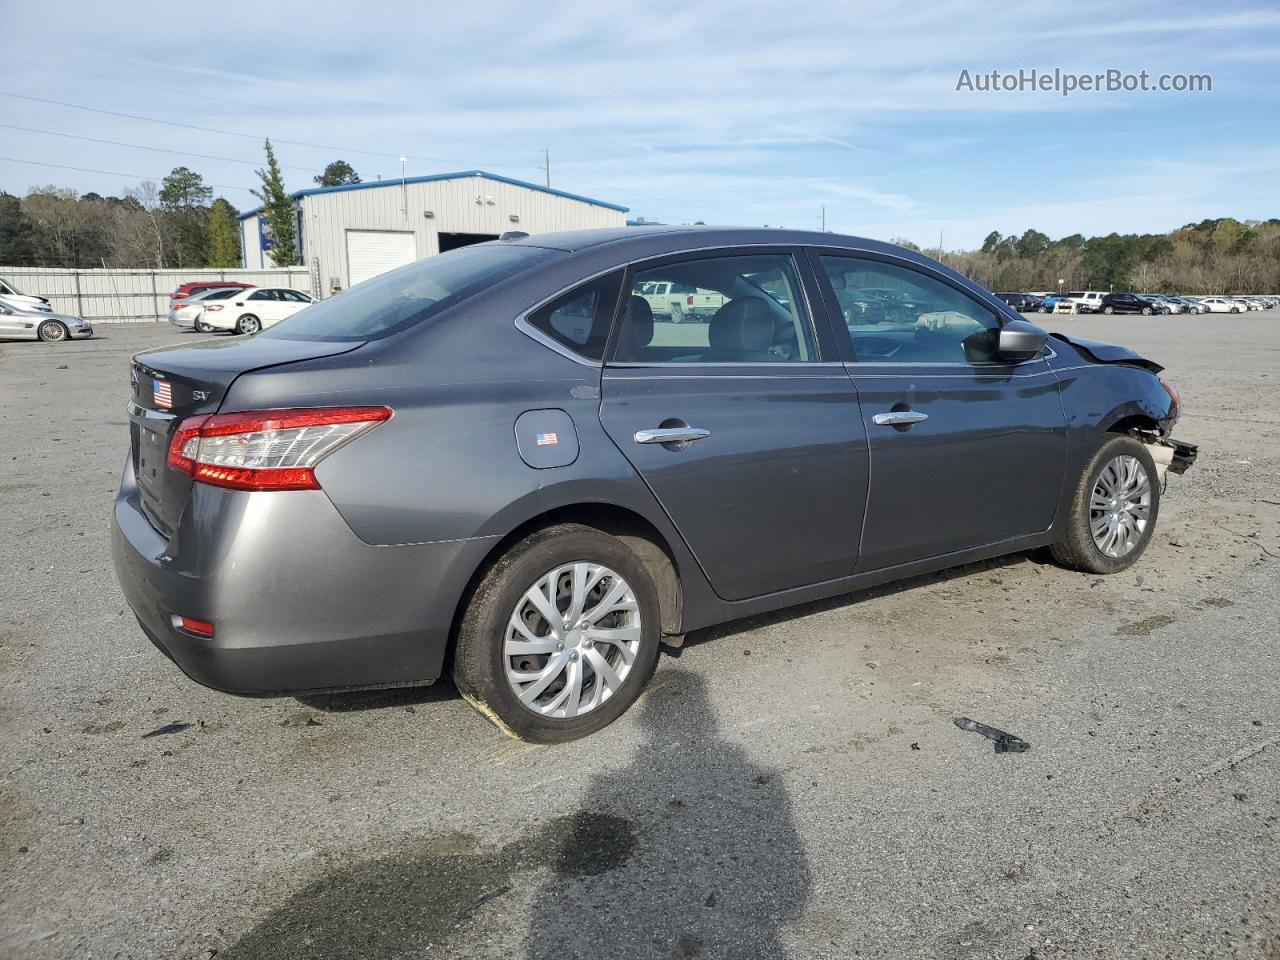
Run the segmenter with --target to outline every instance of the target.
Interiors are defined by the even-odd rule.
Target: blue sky
[[[9,5],[1,91],[243,134],[204,132],[0,95],[0,188],[19,194],[46,182],[109,194],[182,163],[198,170],[239,208],[249,208],[262,135],[272,136],[290,188],[305,188],[327,160],[344,157],[367,179],[399,176],[402,152],[410,175],[478,168],[541,183],[542,148],[550,148],[552,186],[629,206],[634,214],[671,221],[816,227],[824,204],[828,229],[880,238],[905,237],[928,247],[971,248],[992,228],[1008,234],[1034,227],[1050,234],[1162,231],[1209,216],[1280,217],[1280,7],[1261,3],[1024,2],[1014,5],[970,2],[648,3],[624,11],[601,3],[545,3],[217,4],[184,18],[181,4],[140,2],[127,8],[78,2]],[[1024,69],[1090,74],[1107,70],[1212,76],[1212,92],[981,93],[955,90],[959,75]],[[50,132],[129,143],[122,146],[52,136]],[[14,160],[108,171],[95,173],[18,163]]]

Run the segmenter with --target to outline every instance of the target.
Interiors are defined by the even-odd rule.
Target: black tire
[[[1112,315],[1114,312],[1114,308],[1110,306],[1104,307],[1102,312],[1107,315]]]
[[[1150,316],[1152,313],[1152,309],[1149,307],[1143,307],[1141,313],[1145,316]]]
[[[454,683],[468,702],[504,732],[518,739],[544,744],[568,742],[600,730],[625,712],[640,694],[656,667],[660,638],[660,612],[657,591],[644,564],[620,540],[589,527],[576,524],[560,524],[534,532],[507,551],[482,577],[472,594],[459,627],[453,666]],[[506,674],[504,647],[509,620],[530,587],[557,566],[583,560],[601,564],[621,575],[636,597],[642,634],[631,670],[608,699],[583,715],[570,719],[548,717],[522,704]]]
[[[57,320],[47,320],[40,324],[37,331],[39,339],[44,342],[61,342],[69,339],[69,331],[65,324]]]
[[[684,322],[684,310],[683,305],[677,302],[673,302],[671,305],[671,322],[678,324]]]
[[[210,333],[216,329],[209,325],[205,322],[201,320],[197,320],[194,325],[196,333]]]
[[[1095,574],[1113,574],[1127,569],[1142,555],[1149,544],[1158,521],[1161,489],[1154,462],[1145,444],[1129,436],[1113,434],[1105,440],[1084,470],[1073,496],[1062,539],[1050,546],[1050,554],[1059,565]],[[1131,550],[1121,558],[1105,555],[1095,542],[1091,530],[1091,496],[1102,472],[1114,459],[1121,456],[1135,457],[1145,470],[1151,497],[1146,526]]]
[[[1235,314],[1241,313],[1238,307],[1233,307],[1230,309],[1230,313]]]
[[[246,314],[238,318],[236,325],[236,333],[243,335],[250,335],[255,334],[261,331],[262,325],[260,319],[251,314]]]

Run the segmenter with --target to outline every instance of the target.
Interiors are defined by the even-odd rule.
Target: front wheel
[[[38,329],[38,336],[41,341],[48,342],[60,342],[66,340],[69,335],[68,329],[62,322],[55,320],[50,320],[41,324]]]
[[[256,316],[249,314],[240,317],[237,322],[237,332],[243,335],[252,335],[258,333],[262,328],[261,321]]]
[[[475,589],[459,628],[453,673],[456,685],[467,701],[509,735],[536,743],[559,743],[581,738],[608,725],[631,706],[656,668],[660,635],[660,613],[656,587],[642,562],[619,540],[585,525],[563,524],[539,530],[515,545],[490,568]]]
[[[1235,314],[1241,313],[1238,307],[1234,307],[1230,309],[1230,313]]]
[[[1141,311],[1142,315],[1146,316],[1150,316],[1152,313],[1152,309],[1148,307],[1144,307]]]
[[[1159,511],[1160,491],[1154,462],[1145,445],[1131,436],[1113,435],[1101,445],[1083,473],[1075,492],[1062,539],[1050,547],[1051,556],[1061,565],[1091,573],[1104,574],[1117,573],[1131,566],[1145,551],[1153,534]]]

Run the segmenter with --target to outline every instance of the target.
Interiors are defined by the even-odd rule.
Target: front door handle
[[[685,426],[681,427],[647,429],[638,431],[634,435],[635,442],[641,444],[662,444],[685,443],[710,437],[710,430]]]
[[[908,425],[928,420],[928,415],[922,412],[910,411],[892,411],[885,413],[878,413],[873,416],[873,422],[878,425]]]

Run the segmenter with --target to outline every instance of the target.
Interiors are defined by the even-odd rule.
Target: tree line
[[[179,165],[158,183],[146,180],[114,197],[49,185],[32,187],[23,198],[0,192],[0,265],[85,268],[236,268],[242,266],[241,239],[237,208],[207,185],[200,173]],[[267,254],[276,266],[294,266],[298,258],[293,205],[269,140],[265,143],[266,166],[257,172],[260,183],[255,191],[272,245]],[[328,164],[314,182],[326,187],[360,182],[359,176],[347,162],[340,160]]]
[[[1263,221],[1220,218],[1189,224],[1165,234],[1112,234],[1091,237],[1075,234],[1055,240],[1034,229],[1008,236],[992,230],[978,251],[930,252],[988,289],[999,291],[1126,289],[1151,293],[1231,294],[1280,293],[1280,218]],[[158,184],[147,180],[115,197],[51,186],[34,187],[23,199],[0,192],[0,265],[156,268],[238,267],[242,263],[237,209],[223,197],[216,197],[199,173],[180,165]],[[296,212],[269,139],[264,146],[266,165],[257,171],[256,196],[269,245],[267,255],[277,267],[298,263]],[[361,183],[360,177],[347,161],[335,160],[313,179],[322,187]],[[901,239],[893,242],[919,251],[918,245]]]
[[[950,266],[992,291],[1127,290],[1144,293],[1253,294],[1280,292],[1280,219],[1246,220],[1219,218],[1188,224],[1164,234],[1113,234],[1089,237],[1077,234],[1054,240],[1032,228],[1019,235],[1004,236],[993,230],[978,251],[947,252],[942,259]]]

